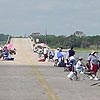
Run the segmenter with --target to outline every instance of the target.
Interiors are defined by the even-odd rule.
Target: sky
[[[72,34],[76,31],[80,31],[84,33],[88,36],[93,35],[100,35],[100,0],[0,0],[0,33],[15,35],[25,35],[23,34],[29,35],[32,33],[36,32],[40,32],[40,34],[45,34],[47,31],[47,34],[52,35],[67,35],[67,36]]]

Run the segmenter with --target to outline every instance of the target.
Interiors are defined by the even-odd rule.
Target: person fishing
[[[90,67],[90,69],[89,67],[90,71],[92,74],[90,77],[90,79],[98,80],[97,73],[99,68],[98,63],[99,59],[98,61],[98,56],[96,54],[98,53],[95,51],[91,51],[93,52],[89,55],[88,59],[88,63]]]

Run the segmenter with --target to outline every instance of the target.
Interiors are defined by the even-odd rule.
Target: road
[[[30,39],[26,38],[12,38],[11,40],[16,48],[17,50],[17,54],[12,56],[16,59],[13,61],[0,61],[0,100],[90,100],[99,100],[100,98],[100,87],[99,85],[91,86],[91,84],[98,82],[96,81],[95,81],[87,79],[83,80],[83,76],[81,77],[79,81],[70,81],[67,77],[68,72],[64,72],[62,67],[55,67],[53,66],[53,62],[38,62],[38,55],[32,51],[32,45]]]

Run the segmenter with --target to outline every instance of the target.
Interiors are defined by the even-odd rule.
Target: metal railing
[[[9,35],[6,43],[7,45],[9,43],[11,39],[11,35]]]

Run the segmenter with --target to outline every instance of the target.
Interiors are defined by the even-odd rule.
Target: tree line
[[[39,35],[37,36],[33,34],[30,35],[34,40],[39,39],[39,43],[40,42],[46,43],[52,48],[62,47],[66,49],[67,48],[72,46],[76,48],[89,48],[96,49],[100,49],[100,36],[99,35],[93,36],[84,36],[86,35],[82,36],[78,36],[74,34],[70,35],[71,36],[59,35],[60,36],[52,35]],[[9,33],[8,35],[2,34],[0,34],[0,45],[4,45],[6,43],[9,36]]]
[[[4,45],[4,43],[5,45],[8,39],[9,35],[1,34],[0,35],[0,46]]]
[[[52,48],[62,47],[66,49],[67,48],[72,46],[76,48],[89,48],[96,49],[100,49],[100,36],[99,35],[93,36],[77,36],[74,34],[69,36],[61,35],[57,36],[53,35],[42,35],[36,36],[32,34],[30,35],[35,41],[38,37],[40,43],[41,42],[46,43]]]

